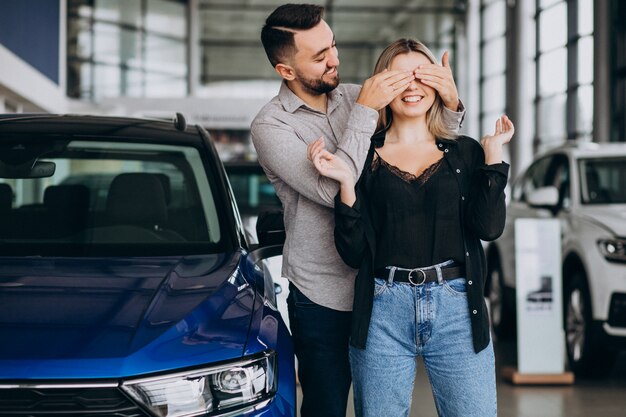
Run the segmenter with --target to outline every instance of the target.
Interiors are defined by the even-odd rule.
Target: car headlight
[[[227,414],[232,411],[238,411],[264,402],[274,396],[277,387],[276,354],[272,350],[261,355],[219,366],[175,374],[168,374],[161,376],[127,381],[122,384],[122,389],[137,402],[148,408],[157,416],[170,417]]]
[[[613,238],[611,239],[602,239],[598,241],[598,244],[601,252],[606,259],[610,261],[621,262],[626,262],[626,239],[620,238]]]

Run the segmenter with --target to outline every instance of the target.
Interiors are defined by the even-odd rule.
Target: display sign
[[[560,222],[555,219],[517,219],[515,223],[516,294],[517,308],[518,374],[564,374],[565,359],[562,296]]]

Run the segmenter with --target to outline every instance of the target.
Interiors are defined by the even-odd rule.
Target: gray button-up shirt
[[[338,183],[320,175],[306,155],[308,144],[320,137],[324,137],[327,150],[336,154],[349,163],[356,179],[360,175],[378,119],[378,112],[368,107],[355,103],[361,87],[353,84],[341,84],[328,94],[327,113],[322,112],[307,105],[283,83],[277,96],[261,109],[251,125],[251,135],[259,160],[283,205],[286,239],[284,248],[282,273],[306,296],[317,304],[340,311],[350,311],[352,307],[356,271],[344,264],[336,250],[334,242],[334,198],[340,189]],[[457,131],[464,113],[446,110],[445,115],[447,123]]]

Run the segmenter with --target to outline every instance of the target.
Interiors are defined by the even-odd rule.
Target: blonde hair
[[[391,63],[396,56],[413,52],[421,53],[428,58],[431,63],[438,64],[437,60],[432,52],[422,43],[416,40],[403,38],[395,41],[385,48],[379,57],[374,69],[374,74],[379,73],[390,67]],[[435,137],[447,139],[457,139],[457,134],[446,126],[443,119],[444,104],[438,92],[435,90],[436,96],[433,104],[426,114],[427,125],[428,129]],[[379,111],[379,115],[377,131],[386,130],[391,124],[393,119],[391,109],[389,105]]]

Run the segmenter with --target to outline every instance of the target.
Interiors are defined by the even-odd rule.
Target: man
[[[303,393],[301,417],[345,417],[348,394],[351,382],[348,354],[350,320],[356,271],[344,264],[335,249],[333,234],[334,226],[333,203],[339,188],[337,183],[321,176],[307,158],[307,146],[316,147],[323,146],[349,163],[355,178],[360,174],[378,118],[378,110],[385,107],[417,77],[437,89],[444,100],[450,125],[457,129],[463,114],[457,93],[445,53],[443,66],[431,65],[417,71],[387,71],[366,80],[362,88],[356,85],[340,84],[338,72],[339,60],[333,32],[322,18],[323,6],[304,4],[287,4],[277,8],[267,19],[261,35],[265,50],[272,65],[283,80],[279,93],[258,114],[251,126],[251,135],[259,160],[283,204],[286,233],[282,274],[291,281],[288,302],[290,324],[299,365],[298,373]]]

